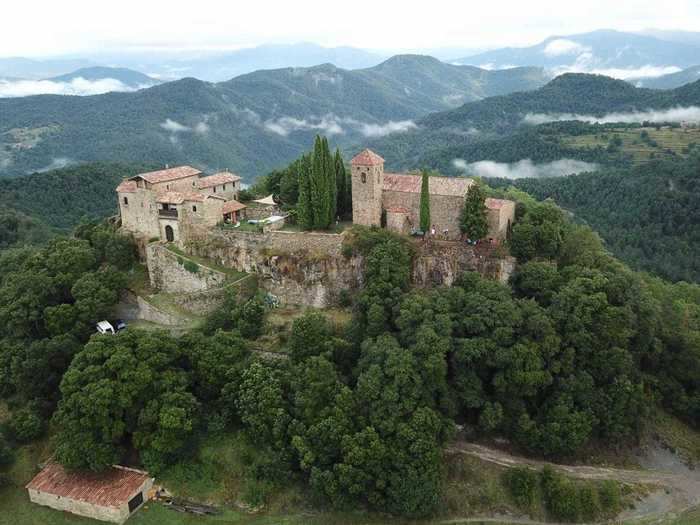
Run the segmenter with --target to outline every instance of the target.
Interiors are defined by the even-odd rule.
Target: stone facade
[[[240,190],[240,177],[230,173],[221,173],[203,177],[199,170],[186,166],[153,172],[143,173],[122,182],[116,189],[118,197],[122,228],[140,239],[158,239],[182,245],[193,229],[200,228],[211,228],[224,220],[224,205],[236,204],[238,208],[246,208],[235,201]]]
[[[382,210],[386,213],[386,228],[399,233],[408,233],[413,229],[419,229],[421,176],[413,174],[396,174],[384,173],[384,162],[382,158],[369,150],[365,150],[351,161],[351,173],[353,204],[353,223],[368,226],[381,225]],[[464,200],[473,180],[466,178],[429,177],[429,194],[431,218],[431,225],[441,237],[454,240],[461,237],[460,218],[464,205]],[[504,239],[514,218],[515,204],[511,201],[496,199],[486,199],[489,227],[488,237],[494,239]]]

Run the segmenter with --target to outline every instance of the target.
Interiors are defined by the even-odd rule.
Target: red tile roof
[[[380,165],[384,163],[384,159],[369,149],[365,149],[357,155],[351,160],[351,164],[354,165],[369,166]]]
[[[136,181],[130,180],[125,180],[120,183],[116,189],[117,193],[135,193],[137,188]]]
[[[461,177],[443,177],[431,176],[429,179],[429,192],[433,195],[458,196],[465,196],[469,188],[473,182],[472,179]],[[411,193],[421,193],[422,177],[419,175],[385,173],[383,180],[383,191],[389,191]]]
[[[231,200],[224,203],[222,209],[222,213],[226,214],[244,209],[247,206],[235,200]]]
[[[132,178],[140,177],[152,184],[167,182],[189,177],[193,176],[197,176],[201,174],[201,171],[190,166],[181,166],[172,168],[139,174]]]
[[[204,194],[191,192],[186,193],[171,191],[157,194],[156,201],[157,203],[180,204],[186,201],[203,202],[206,198]]]
[[[212,175],[200,178],[198,182],[198,187],[202,189],[237,181],[241,179],[241,177],[237,175],[233,174],[229,172],[221,172]]]
[[[69,499],[85,502],[99,506],[117,508],[126,503],[149,478],[146,472],[115,466],[101,473],[67,471],[58,463],[51,462],[42,470],[27,484],[25,488]]]

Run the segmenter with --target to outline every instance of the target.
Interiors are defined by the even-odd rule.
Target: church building
[[[351,160],[351,169],[353,212],[353,223],[369,226],[380,226],[384,223],[389,230],[405,234],[419,228],[420,200],[422,177],[416,174],[384,173],[384,159],[369,149],[365,149]],[[471,178],[430,176],[429,183],[431,225],[439,235],[453,240],[461,237],[460,219],[467,193],[474,182]],[[489,238],[501,240],[505,238],[514,219],[515,203],[509,200],[488,198],[485,203],[489,225]]]

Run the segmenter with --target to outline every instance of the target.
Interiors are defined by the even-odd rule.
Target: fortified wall
[[[192,255],[210,260],[220,266],[257,275],[262,288],[279,298],[282,304],[323,307],[334,304],[342,290],[356,291],[361,288],[363,280],[363,257],[359,255],[343,255],[343,234],[273,231],[264,233],[217,229],[189,239],[184,250]],[[461,274],[473,270],[492,279],[507,280],[513,267],[512,258],[501,256],[488,246],[476,247],[457,242],[417,240],[412,275],[413,284],[419,287],[452,285]],[[178,260],[178,256],[159,243],[149,245],[149,270],[153,284],[160,289],[171,292],[191,292],[222,286],[216,272],[189,273]]]

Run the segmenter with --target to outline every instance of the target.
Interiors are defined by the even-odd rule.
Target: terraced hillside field
[[[686,156],[693,148],[700,147],[700,127],[676,128],[666,126],[658,128],[653,127],[608,129],[595,133],[561,137],[563,145],[579,149],[616,148],[623,153],[630,155],[636,164],[642,164],[654,159],[659,159],[675,155]]]

